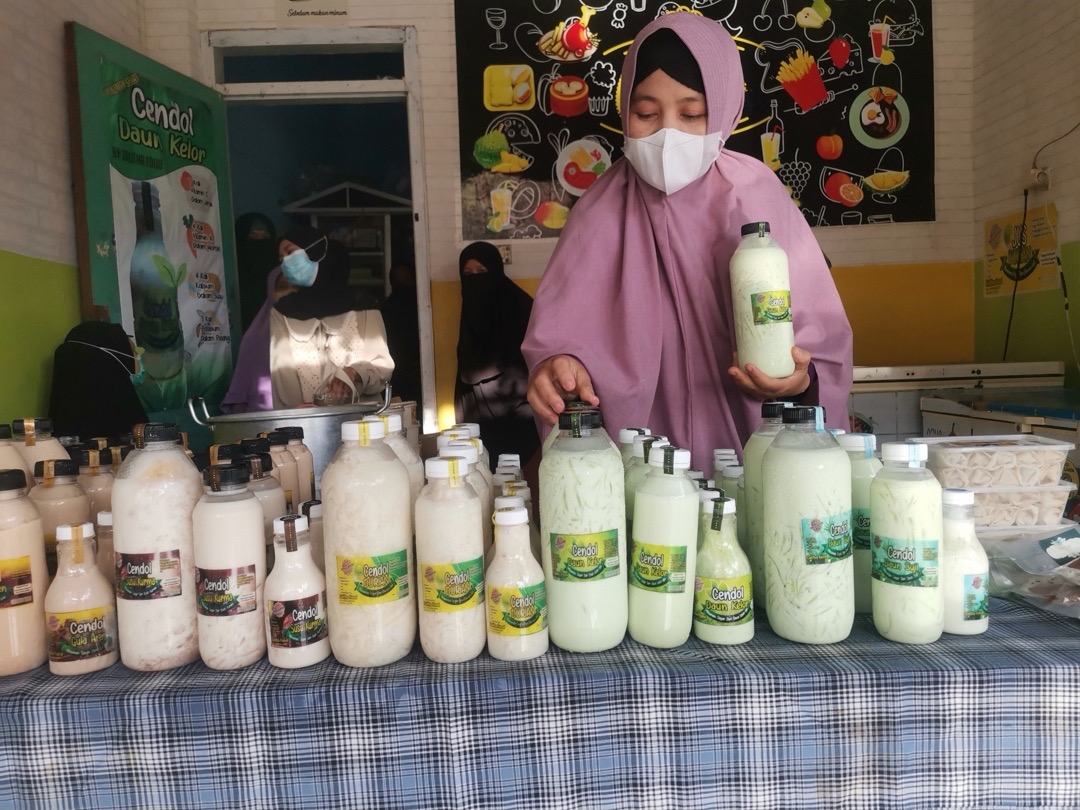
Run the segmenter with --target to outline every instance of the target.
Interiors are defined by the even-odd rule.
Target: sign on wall
[[[572,205],[621,153],[622,135],[617,93],[626,51],[639,29],[660,15],[675,12],[701,14],[726,27],[739,44],[747,91],[742,122],[726,146],[763,160],[780,177],[812,226],[934,220],[934,134],[933,59],[930,0],[806,0],[690,0],[683,4],[653,0],[597,0],[590,6],[564,0],[455,0],[456,19],[463,239],[513,239],[557,236]]]
[[[1060,285],[1058,265],[1058,246],[1056,236],[1057,216],[1056,205],[1050,203],[1042,206],[997,217],[984,223],[983,264],[983,296],[988,297],[1013,294],[1014,287],[1018,293],[1057,289]]]
[[[84,317],[104,318],[121,324],[142,350],[147,379],[137,389],[146,411],[156,413],[181,408],[190,396],[202,396],[215,405],[228,387],[233,358],[232,336],[237,330],[231,322],[227,299],[237,300],[228,189],[223,104],[217,93],[84,27],[67,24],[79,258]]]

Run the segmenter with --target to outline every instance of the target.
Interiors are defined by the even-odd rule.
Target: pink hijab
[[[788,256],[796,344],[813,355],[812,384],[800,401],[825,406],[829,426],[847,428],[847,399],[852,379],[852,334],[823,255],[803,217],[774,173],[759,160],[724,148],[706,175],[670,196],[642,182],[625,158],[614,163],[575,205],[539,286],[522,350],[530,369],[555,354],[576,356],[590,372],[608,430],[645,425],[691,451],[694,467],[711,470],[713,447],[741,447],[760,422],[760,402],[745,395],[727,373],[735,344],[728,266],[743,224],[765,220]],[[726,141],[742,115],[744,79],[736,44],[720,23],[679,11],[659,18],[642,29],[626,56],[621,88],[621,112],[626,131],[638,48],[648,35],[664,27],[675,31],[696,58],[704,81],[710,133],[719,131]]]

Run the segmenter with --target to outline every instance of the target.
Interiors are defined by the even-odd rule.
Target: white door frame
[[[430,289],[429,246],[419,57],[416,30],[410,26],[398,27],[356,27],[328,29],[312,28],[208,31],[202,41],[203,72],[226,101],[325,103],[329,102],[354,103],[384,99],[405,99],[407,109],[418,314],[420,331],[421,379],[424,406],[421,423],[424,434],[437,431],[432,313]],[[404,78],[350,81],[235,83],[221,83],[223,56],[255,48],[264,54],[340,52],[342,46],[359,51],[382,51],[400,48],[404,62]]]

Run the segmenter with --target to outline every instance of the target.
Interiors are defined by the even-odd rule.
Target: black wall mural
[[[740,48],[747,87],[743,119],[727,146],[763,160],[776,171],[812,226],[934,220],[934,136],[933,59],[930,0],[758,0],[693,0],[684,4],[651,0],[596,0],[591,6],[565,0],[459,0],[455,3],[462,185],[463,239],[513,239],[557,236],[573,204],[620,154],[623,139],[617,101],[623,58],[636,32],[659,15],[678,12],[699,14],[716,20],[735,36]]]

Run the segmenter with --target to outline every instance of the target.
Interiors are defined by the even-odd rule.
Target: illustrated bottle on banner
[[[162,235],[158,194],[148,181],[132,182],[137,234],[131,261],[130,278],[135,339],[137,344],[145,349],[143,361],[149,377],[157,381],[171,380],[183,372],[185,355],[183,334],[178,303],[178,289],[186,274],[186,263],[174,268],[168,257]]]

